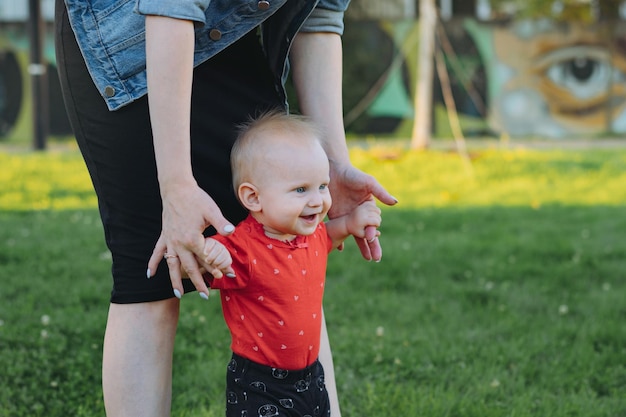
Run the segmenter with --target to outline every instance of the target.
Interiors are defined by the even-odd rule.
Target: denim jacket
[[[343,34],[343,14],[350,0],[65,0],[71,24],[92,78],[110,110],[116,110],[146,94],[147,88],[145,65],[145,15],[158,15],[195,21],[195,43],[194,64],[197,65],[207,60],[262,23],[262,35],[264,48],[277,85],[283,85],[288,71],[287,57],[291,41],[298,31],[315,32],[331,32]],[[285,100],[284,87],[279,90]]]

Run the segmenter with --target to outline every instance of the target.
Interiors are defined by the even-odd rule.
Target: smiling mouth
[[[317,218],[317,214],[313,214],[309,215],[304,215],[300,217],[305,220],[310,222],[316,220]]]

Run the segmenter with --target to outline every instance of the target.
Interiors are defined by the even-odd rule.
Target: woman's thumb
[[[235,226],[231,224],[231,223],[224,219],[222,222],[218,222],[214,224],[213,225],[217,232],[221,235],[228,235],[232,233],[235,229]]]

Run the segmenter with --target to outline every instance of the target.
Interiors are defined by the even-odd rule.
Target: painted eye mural
[[[621,20],[600,26],[591,24],[557,23],[546,19],[499,22],[481,22],[470,16],[443,22],[438,45],[442,50],[450,81],[450,87],[464,133],[467,137],[507,134],[513,137],[541,136],[547,138],[569,138],[602,134],[620,134],[626,132],[626,24]],[[411,132],[405,128],[412,124],[417,40],[414,21],[379,21],[347,21],[344,39],[344,102],[346,126],[350,132],[358,134],[389,134],[405,137]],[[447,114],[443,101],[440,81],[436,72],[433,81],[433,127],[435,136],[449,136]]]
[[[622,133],[626,131],[626,56],[624,48],[624,36],[616,32],[609,36],[597,27],[572,24],[560,25],[546,21],[523,21],[504,27],[469,24],[473,36],[482,40],[481,53],[489,64],[487,69],[490,95],[492,105],[489,110],[489,121],[496,131],[508,132],[512,136],[537,135],[558,138],[609,132]]]
[[[605,127],[607,121],[607,112],[613,113],[611,119],[620,114],[624,107],[625,97],[624,85],[626,77],[620,66],[620,57],[613,59],[611,53],[602,45],[573,45],[558,48],[539,57],[536,62],[537,71],[540,78],[539,89],[546,99],[550,113],[554,115],[555,120],[579,128],[585,127],[589,129],[600,130]]]

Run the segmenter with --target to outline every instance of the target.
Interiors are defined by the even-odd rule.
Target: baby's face
[[[319,142],[299,142],[295,140],[286,146],[282,146],[263,156],[265,161],[261,166],[264,167],[256,174],[260,177],[256,184],[262,209],[256,218],[264,225],[266,233],[272,237],[283,240],[291,239],[295,235],[310,235],[315,231],[319,223],[323,221],[329,210],[332,202],[328,186],[330,180],[328,159]]]

